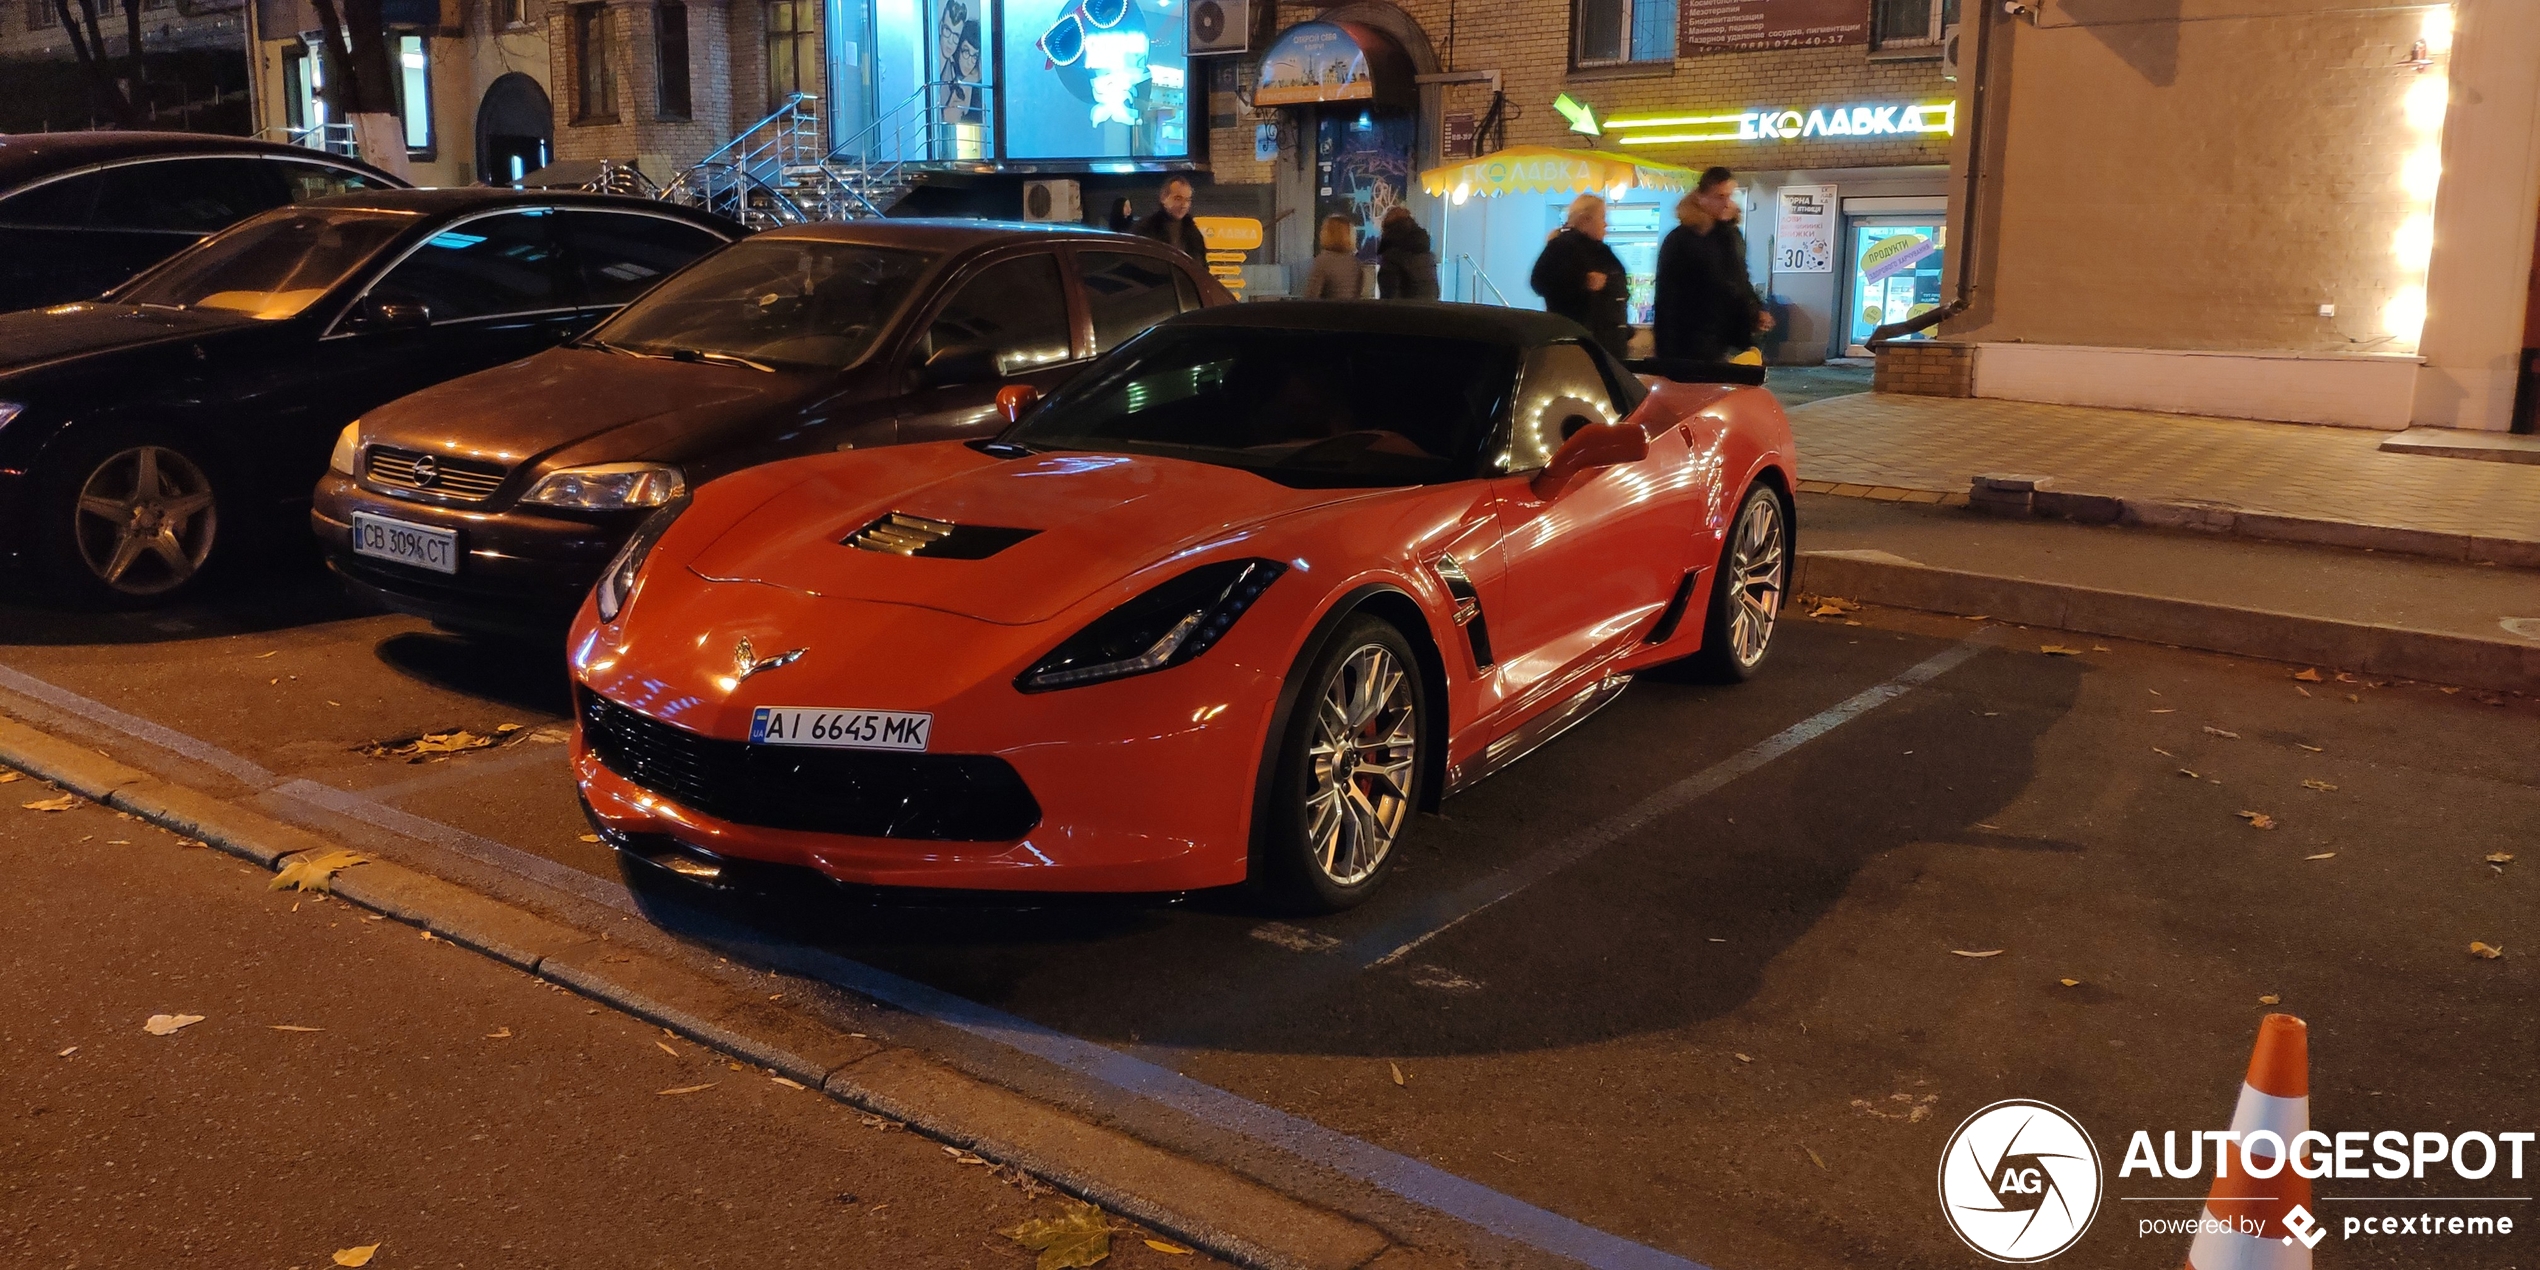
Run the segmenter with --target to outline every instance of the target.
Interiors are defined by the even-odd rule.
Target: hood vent
[[[882,517],[845,538],[844,544],[864,550],[913,557],[971,560],[986,559],[1042,531],[973,525],[961,525],[895,512]]]

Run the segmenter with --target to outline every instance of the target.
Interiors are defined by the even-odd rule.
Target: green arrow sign
[[[1570,131],[1589,136],[1601,136],[1601,130],[1595,118],[1592,107],[1576,101],[1564,92],[1558,96],[1553,104],[1557,112],[1570,121]]]

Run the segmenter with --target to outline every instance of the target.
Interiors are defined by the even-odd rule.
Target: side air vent
[[[1482,611],[1478,591],[1461,565],[1452,555],[1441,555],[1432,567],[1454,601],[1453,621],[1466,632],[1477,669],[1493,665],[1494,659],[1489,639],[1486,618]]]
[[[961,525],[895,512],[878,519],[845,538],[843,544],[869,551],[913,557],[971,560],[985,559],[1041,532],[1037,530],[970,525]]]
[[[1703,570],[1698,568],[1686,573],[1655,625],[1645,639],[1648,644],[1664,643],[1674,635],[1688,609],[1692,591]]]

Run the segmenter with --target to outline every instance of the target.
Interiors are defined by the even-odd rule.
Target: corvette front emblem
[[[805,654],[807,648],[797,648],[763,659],[757,658],[749,637],[743,636],[734,649],[734,681],[736,685],[760,672],[789,665]]]

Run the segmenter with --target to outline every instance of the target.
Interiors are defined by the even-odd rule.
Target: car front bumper
[[[377,495],[340,474],[332,473],[317,487],[310,522],[324,549],[329,567],[353,592],[389,607],[451,627],[553,637],[564,632],[585,595],[645,512],[612,513],[588,519],[528,512],[518,508],[488,512]],[[459,571],[446,574],[354,553],[350,523],[359,511],[457,534]]]

